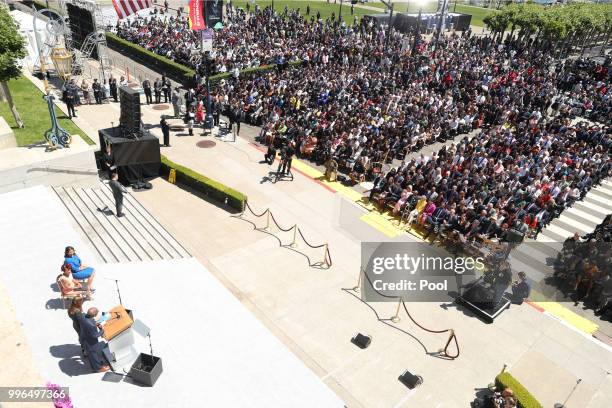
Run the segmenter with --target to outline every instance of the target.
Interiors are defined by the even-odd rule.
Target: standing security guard
[[[170,147],[169,141],[170,139],[170,127],[166,120],[165,115],[161,118],[160,124],[163,136],[163,145],[166,147]]]
[[[113,172],[112,178],[109,184],[112,191],[113,196],[115,200],[116,210],[116,217],[123,217],[124,215],[122,211],[123,203],[123,194],[128,192],[127,191],[124,186],[118,182],[118,174]]]

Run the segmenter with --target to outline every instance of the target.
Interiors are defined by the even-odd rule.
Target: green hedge
[[[265,65],[256,67],[252,67],[246,68],[240,71],[240,77],[247,77],[267,72],[275,69],[277,65],[275,64]],[[231,77],[233,75],[229,72],[212,75],[209,79],[212,85],[213,84],[223,79]],[[296,66],[301,65],[303,61],[302,60],[288,62],[290,66]]]
[[[123,39],[113,33],[107,32],[106,35],[107,43],[110,48],[122,53],[137,61],[142,63],[156,71],[164,74],[185,86],[191,85],[195,72],[194,70],[148,50],[140,46]]]
[[[495,383],[498,390],[501,391],[506,388],[510,388],[514,392],[514,396],[516,397],[519,408],[543,408],[542,404],[537,401],[529,391],[508,372],[504,372],[496,376]]]
[[[162,163],[162,172],[166,177],[169,173],[170,169],[174,169],[176,173],[176,183],[185,185],[212,198],[217,201],[228,204],[232,208],[238,211],[243,212],[247,198],[245,194],[231,188],[198,173],[190,169],[175,163],[171,161],[162,155],[161,157]]]
[[[112,33],[107,32],[106,35],[108,46],[112,49],[125,54],[139,62],[145,64],[158,72],[164,73],[187,88],[193,85],[195,72],[194,70],[148,50],[140,46],[123,39]],[[262,73],[267,72],[276,68],[276,64],[270,64],[257,67],[250,67],[240,71],[240,77],[256,75]],[[215,83],[223,79],[229,78],[232,74],[229,72],[213,75],[209,78],[211,83]],[[303,61],[293,61],[288,64],[292,66],[300,65]]]

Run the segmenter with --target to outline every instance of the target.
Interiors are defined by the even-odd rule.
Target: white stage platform
[[[59,200],[49,188],[36,187],[0,195],[0,275],[11,295],[11,299],[43,379],[68,387],[75,407],[101,407],[342,407],[344,403],[194,258],[168,261],[122,264],[96,264],[85,242],[81,241]],[[154,354],[162,358],[164,371],[153,388],[137,386],[126,377],[110,374],[91,373],[89,365],[82,362],[75,332],[52,284],[59,272],[64,245],[75,245],[83,260],[97,269],[95,301],[85,303],[105,311],[119,303],[113,278],[118,278],[124,306],[133,310],[134,316],[150,327]],[[148,353],[148,341],[137,338],[140,351]]]

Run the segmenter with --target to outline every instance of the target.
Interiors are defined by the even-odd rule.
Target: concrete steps
[[[574,206],[564,211],[559,218],[552,221],[539,235],[537,241],[544,242],[554,240],[564,240],[577,232],[583,235],[593,231],[595,227],[601,223],[608,214],[612,213],[612,180],[606,179],[600,185],[590,189],[583,200],[574,204]]]
[[[556,219],[551,222],[538,236],[537,240],[527,239],[520,245],[511,251],[511,262],[514,267],[519,267],[526,271],[530,277],[535,283],[539,283],[542,278],[553,273],[552,264],[563,247],[563,242],[577,231],[581,236],[593,231],[605,218],[608,214],[612,213],[612,179],[607,179],[602,184],[590,190],[582,201],[574,204],[571,208],[567,209]],[[542,289],[546,289],[546,285],[542,285]]]
[[[177,242],[131,194],[125,194],[123,211],[125,217],[118,218],[114,215],[115,207],[111,191],[107,184],[101,183],[99,187],[93,188],[65,187],[57,187],[53,189],[100,257],[106,263],[177,259],[190,257],[189,253]]]

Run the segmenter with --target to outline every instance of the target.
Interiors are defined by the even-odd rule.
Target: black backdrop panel
[[[218,22],[222,22],[223,4],[223,0],[202,0],[204,4],[204,13],[205,23],[207,28],[213,28]]]
[[[92,15],[88,10],[81,8],[69,3],[67,6],[69,25],[73,42],[75,47],[80,49],[87,36],[95,30],[94,21]],[[97,59],[97,49],[93,49],[92,57]]]
[[[113,154],[118,170],[120,181],[125,184],[131,184],[141,179],[147,179],[159,176],[161,161],[159,142],[158,138],[147,132],[137,139],[123,137],[120,128],[116,127],[99,130],[99,137],[101,148],[101,152],[105,150],[107,144],[111,144]]]

